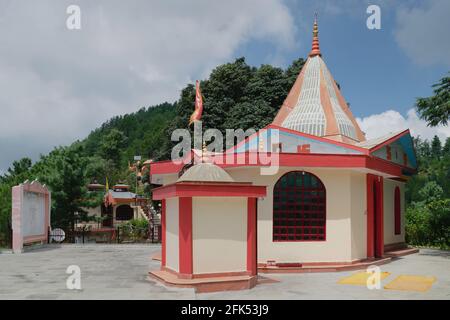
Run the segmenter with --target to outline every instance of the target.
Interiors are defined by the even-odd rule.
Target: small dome
[[[211,163],[199,163],[189,168],[176,182],[235,182],[231,177],[226,171],[219,167]]]

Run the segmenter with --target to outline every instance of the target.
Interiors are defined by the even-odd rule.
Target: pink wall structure
[[[28,181],[12,188],[12,218],[13,240],[13,252],[18,253],[22,252],[24,244],[39,242],[48,242],[48,233],[50,225],[50,212],[51,194],[47,187],[37,181],[29,182]]]

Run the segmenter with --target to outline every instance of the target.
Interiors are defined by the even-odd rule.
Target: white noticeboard
[[[47,232],[45,220],[46,218],[45,198],[43,194],[36,193],[30,192],[24,192],[23,197],[22,218],[21,216],[22,224],[22,233],[23,237],[26,237],[45,234]]]
[[[43,243],[48,241],[48,234],[50,226],[50,208],[51,194],[45,185],[41,185],[37,180],[30,183],[26,182],[12,188],[12,218],[13,240],[13,252],[18,253],[22,252],[23,245],[38,242]]]

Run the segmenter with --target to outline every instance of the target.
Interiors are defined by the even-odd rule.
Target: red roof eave
[[[402,176],[402,172],[403,166],[370,155],[362,154],[355,154],[351,155],[345,154],[324,154],[302,153],[280,153],[278,159],[278,165],[284,167],[313,167],[336,168],[366,168],[381,172],[398,177]],[[267,167],[271,165],[263,163],[256,153],[246,153],[244,154],[233,154],[234,158],[242,157],[240,162],[234,161],[230,164],[217,157],[211,157],[212,162],[222,168],[243,167],[252,167],[250,166]],[[162,162],[154,162],[151,166],[151,174],[174,174],[179,172],[184,164],[176,164],[171,161],[164,161]],[[263,153],[267,158],[271,157],[272,153]],[[255,163],[250,163],[250,159],[257,160]]]
[[[370,153],[372,153],[393,142],[397,140],[401,137],[407,134],[410,134],[410,130],[408,129],[405,130],[390,138],[369,149]]]
[[[175,197],[253,197],[253,198],[266,196],[266,186],[257,186],[249,184],[225,183],[184,183],[174,183],[153,189],[153,200],[160,200]]]
[[[104,202],[105,206],[122,204],[126,204],[134,202],[137,199],[133,198],[114,198],[111,193],[108,192],[105,196],[104,198]]]

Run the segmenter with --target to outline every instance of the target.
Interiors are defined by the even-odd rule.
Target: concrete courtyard
[[[263,277],[272,279],[278,282],[260,284],[251,290],[196,294],[193,289],[186,288],[180,289],[162,285],[147,277],[147,272],[151,269],[159,269],[159,262],[151,260],[151,256],[160,251],[160,245],[68,245],[44,247],[21,254],[0,253],[0,299],[231,299],[235,300],[244,299],[450,299],[450,252],[446,251],[423,249],[419,253],[401,258],[388,264],[381,266],[381,270],[392,274],[382,281],[382,287],[399,275],[411,275],[434,276],[437,280],[428,292],[393,291],[384,289],[370,290],[363,286],[338,284],[339,279],[352,274],[358,271],[330,273],[276,274],[262,274]],[[81,290],[70,290],[66,288],[66,281],[69,276],[65,271],[69,265],[78,265],[81,270]]]

